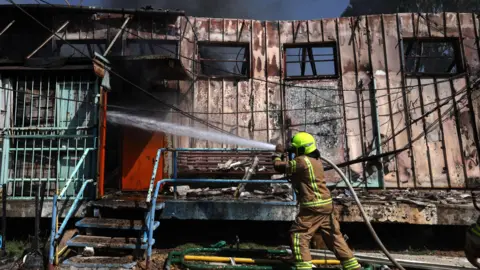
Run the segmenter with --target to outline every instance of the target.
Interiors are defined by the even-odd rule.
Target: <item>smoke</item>
[[[291,11],[285,4],[288,0],[213,0],[161,0],[157,1],[153,0],[104,0],[104,6],[111,8],[132,8],[136,9],[149,6],[155,9],[174,9],[184,10],[188,16],[203,17],[228,18],[248,19],[273,20],[287,19]]]

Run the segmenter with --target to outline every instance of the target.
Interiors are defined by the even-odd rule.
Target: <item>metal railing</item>
[[[254,180],[232,179],[177,179],[178,171],[177,164],[178,152],[272,152],[268,150],[264,150],[245,148],[232,149],[220,148],[178,148],[174,149],[166,148],[162,148],[157,151],[147,197],[146,202],[150,206],[148,214],[147,213],[145,224],[147,224],[148,231],[147,266],[148,266],[152,254],[153,242],[153,231],[155,220],[156,205],[159,193],[163,184],[168,183],[173,183],[175,194],[176,192],[176,187],[178,183],[210,183],[215,184],[219,183],[238,184],[246,183],[251,184],[283,184],[288,183],[288,180]],[[161,160],[162,154],[169,151],[172,152],[172,178],[168,179],[163,179],[155,183],[156,176],[160,160]],[[293,197],[292,201],[273,202],[273,203],[283,205],[296,205],[296,195],[292,188]]]

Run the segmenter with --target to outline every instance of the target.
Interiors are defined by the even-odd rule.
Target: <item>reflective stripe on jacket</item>
[[[326,186],[324,175],[323,165],[320,160],[303,155],[297,157],[293,160],[286,162],[277,157],[274,161],[274,166],[275,170],[281,173],[285,173],[290,176],[293,187],[297,193],[297,198],[301,207],[320,207],[332,204],[332,199],[329,191]]]

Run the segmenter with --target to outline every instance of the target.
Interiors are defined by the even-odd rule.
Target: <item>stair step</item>
[[[95,268],[114,268],[129,269],[133,269],[138,263],[134,261],[132,256],[120,257],[100,257],[96,256],[88,257],[76,256],[68,259],[62,262],[61,268],[65,268],[65,266],[69,267],[84,268],[90,269]]]
[[[95,236],[82,235],[78,235],[68,241],[66,246],[75,247],[86,247],[101,248],[124,249],[147,249],[148,246],[146,242],[142,241],[142,239],[131,237],[117,237]],[[152,238],[153,243],[156,241]]]
[[[98,218],[94,218],[88,217],[84,218],[76,223],[76,227],[85,228],[111,229],[124,230],[135,230],[140,231],[145,230],[148,228],[144,225],[144,221],[140,220],[134,220],[116,219]],[[157,221],[154,224],[153,230],[157,229],[161,223]]]

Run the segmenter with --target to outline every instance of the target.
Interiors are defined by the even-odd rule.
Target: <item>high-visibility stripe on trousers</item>
[[[296,262],[295,265],[296,269],[312,269],[313,265],[311,261],[307,262]]]
[[[361,266],[358,262],[356,258],[352,257],[354,258],[352,258],[348,260],[342,261],[342,265],[344,270],[349,270],[360,269],[361,267]]]
[[[356,270],[361,268],[347,244],[340,231],[338,220],[331,215],[332,205],[321,208],[300,208],[300,211],[290,231],[291,235],[291,247],[295,262],[299,263],[306,262],[311,262],[312,258],[309,250],[311,240],[314,235],[320,235],[329,249],[334,252],[335,256],[342,262],[342,265],[345,270]]]

